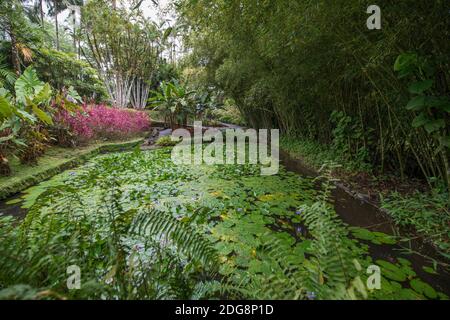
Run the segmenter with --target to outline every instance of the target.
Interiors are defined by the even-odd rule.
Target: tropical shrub
[[[194,92],[192,91],[188,91],[187,87],[176,81],[167,82],[163,81],[160,85],[159,90],[151,92],[152,96],[148,100],[153,110],[160,111],[163,115],[166,123],[170,124],[173,129],[176,124],[181,125],[186,125],[189,115],[195,114],[194,105],[191,96]]]
[[[84,143],[91,139],[118,139],[136,135],[150,128],[150,120],[147,113],[130,109],[115,108],[102,105],[85,105],[73,111],[65,110],[61,110],[56,116],[56,122],[70,131],[76,139],[78,143]]]
[[[78,92],[80,96],[89,99],[95,99],[95,101],[104,101],[107,97],[107,93],[105,88],[98,75],[97,71],[89,66],[87,62],[77,59],[75,54],[44,48],[39,50],[39,54],[33,65],[42,79],[48,82],[55,88],[60,90],[64,88],[72,87]]]
[[[52,125],[53,121],[50,112],[50,103],[52,96],[52,89],[50,85],[39,80],[34,69],[29,66],[24,72],[14,83],[14,92],[10,92],[4,88],[0,88],[0,119],[1,123],[0,130],[0,173],[4,175],[10,173],[7,157],[10,154],[18,153],[22,162],[26,163],[35,162],[36,158],[45,151],[45,144],[48,140],[48,135],[44,129],[45,126]]]

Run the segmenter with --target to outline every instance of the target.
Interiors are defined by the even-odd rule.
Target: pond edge
[[[0,195],[0,200],[6,199],[30,187],[40,183],[68,169],[71,169],[84,163],[91,158],[99,154],[112,152],[127,151],[132,149],[137,146],[142,144],[145,140],[144,138],[140,138],[129,141],[116,143],[107,143],[90,150],[81,153],[55,166],[25,177],[22,179],[9,184],[7,183],[1,186]]]

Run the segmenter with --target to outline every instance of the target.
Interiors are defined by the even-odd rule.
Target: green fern
[[[304,212],[304,223],[312,237],[311,244],[308,250],[309,258],[302,264],[294,263],[288,258],[292,253],[292,247],[284,242],[275,240],[269,237],[270,241],[265,242],[259,250],[259,257],[271,266],[271,275],[245,273],[245,277],[231,278],[222,286],[222,294],[240,298],[253,299],[348,299],[367,298],[367,293],[359,275],[361,267],[357,261],[363,258],[363,252],[349,239],[347,227],[339,218],[330,205],[331,193],[333,186],[330,166],[324,168],[324,174],[316,180],[322,183],[322,189],[315,202],[301,207],[302,212]]]
[[[206,267],[216,268],[218,259],[216,252],[209,241],[195,231],[186,223],[181,222],[172,217],[172,215],[164,211],[157,210],[152,207],[140,209],[134,220],[131,228],[131,232],[141,235],[156,237],[162,239],[169,239],[175,243],[182,252],[191,258],[199,262]]]
[[[14,83],[15,83],[17,79],[17,75],[10,69],[9,68],[8,64],[5,62],[5,58],[0,57],[0,87],[5,87],[5,88],[10,90],[11,91],[14,87]]]

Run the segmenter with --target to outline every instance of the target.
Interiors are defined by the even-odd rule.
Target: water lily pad
[[[431,299],[436,299],[438,295],[436,291],[428,284],[418,279],[414,279],[410,281],[410,285],[412,289],[413,289],[418,293],[422,294]]]
[[[377,260],[375,263],[381,267],[381,275],[389,279],[397,281],[402,282],[407,280],[407,274],[399,267],[387,261],[381,260]]]
[[[413,290],[408,288],[401,289],[398,293],[396,298],[402,300],[418,300],[423,299],[423,296],[422,296]]]
[[[381,245],[382,244],[394,244],[397,242],[394,237],[384,233],[380,232],[373,232],[367,229],[356,227],[355,227],[350,228],[350,229],[354,237],[358,239],[369,241],[375,244]]]

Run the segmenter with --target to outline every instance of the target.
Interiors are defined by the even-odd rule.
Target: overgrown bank
[[[280,142],[280,147],[289,154],[299,160],[309,169],[317,172],[324,163],[333,163],[339,166],[331,174],[336,178],[349,190],[364,201],[368,201],[385,210],[397,225],[403,227],[405,231],[410,230],[412,235],[417,233],[433,244],[444,257],[450,258],[450,209],[449,194],[445,187],[437,188],[430,188],[424,181],[410,179],[405,181],[394,175],[378,175],[369,170],[368,164],[355,160],[349,160],[346,156],[329,146],[323,145],[313,141],[283,136]]]

